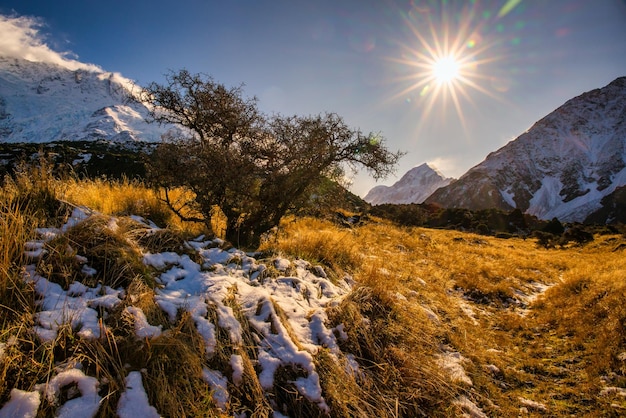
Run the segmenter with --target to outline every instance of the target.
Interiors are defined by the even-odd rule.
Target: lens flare
[[[473,5],[462,9],[460,13],[453,16],[448,15],[443,11],[432,10],[422,13],[410,13],[405,16],[405,24],[409,31],[409,42],[400,44],[402,51],[400,58],[389,58],[400,65],[404,74],[396,80],[407,87],[393,97],[403,99],[414,93],[420,98],[419,105],[423,110],[421,115],[422,119],[427,118],[438,102],[442,105],[441,109],[445,111],[448,102],[451,101],[463,126],[467,127],[461,105],[463,101],[474,103],[470,93],[474,90],[497,100],[501,99],[490,85],[492,76],[485,70],[492,62],[498,59],[492,52],[495,43],[489,43],[485,35],[486,24],[494,23],[484,14],[488,11],[479,11]],[[510,7],[515,7],[512,1]],[[495,15],[489,12],[488,16]]]

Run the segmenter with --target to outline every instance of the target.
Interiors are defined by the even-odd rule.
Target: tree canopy
[[[227,220],[226,239],[242,245],[255,244],[263,233],[274,227],[287,212],[302,205],[315,187],[325,178],[337,180],[344,177],[346,168],[354,170],[361,166],[377,179],[392,173],[402,153],[389,151],[385,145],[385,138],[375,133],[364,134],[358,129],[351,128],[335,112],[311,116],[266,115],[259,111],[256,98],[245,98],[242,86],[229,88],[215,81],[210,77],[181,70],[167,75],[165,84],[152,83],[143,89],[140,99],[151,107],[150,119],[156,123],[178,125],[180,129],[157,146],[149,165],[150,178],[159,186],[166,189],[166,202],[184,219],[183,205],[191,207],[203,216],[194,219],[210,224],[210,218],[216,207],[221,209]],[[178,205],[168,197],[167,190],[181,186],[193,192],[196,198]]]

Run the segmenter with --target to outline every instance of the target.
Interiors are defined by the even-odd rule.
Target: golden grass
[[[28,218],[28,211],[21,210],[15,205],[5,202],[0,201],[0,285],[3,289],[7,287],[5,280],[8,280],[12,267],[22,264],[24,257],[24,244],[32,233],[32,227]]]
[[[0,343],[3,344],[4,357],[0,363],[0,388],[11,388],[17,386],[33,386],[33,376],[44,376],[45,362],[30,331],[34,309],[34,293],[31,287],[25,284],[21,276],[21,269],[25,261],[24,252],[24,244],[33,234],[31,212],[28,208],[20,209],[18,205],[11,203],[13,197],[8,190],[0,190],[8,193],[0,194]],[[0,393],[0,403],[4,403],[7,399],[8,392],[3,389]]]
[[[148,187],[140,181],[127,179],[115,180],[101,179],[71,179],[60,182],[56,185],[57,193],[60,199],[65,200],[75,205],[84,206],[101,213],[108,215],[132,215],[141,216],[154,222],[161,227],[165,227],[191,235],[197,235],[206,231],[204,225],[196,223],[184,222],[174,215],[163,201],[163,192]],[[175,190],[170,192],[172,200],[189,200],[190,196],[184,190]]]
[[[624,236],[597,236],[595,241],[587,246],[553,250],[538,247],[534,239],[501,239],[451,231],[416,228],[399,228],[379,220],[358,228],[346,229],[321,220],[303,219],[283,224],[275,241],[268,241],[263,249],[293,256],[308,256],[332,266],[337,277],[351,273],[360,287],[337,308],[333,321],[345,325],[351,338],[346,350],[379,367],[406,363],[410,366],[384,371],[402,384],[395,387],[388,381],[377,381],[377,387],[393,387],[393,392],[399,394],[411,388],[418,389],[422,397],[417,404],[433,415],[457,415],[464,409],[458,402],[447,409],[430,398],[443,399],[442,403],[465,396],[491,415],[511,416],[519,414],[521,407],[533,414],[532,403],[522,404],[520,399],[540,402],[552,416],[569,415],[612,415],[626,404],[617,396],[599,396],[603,386],[626,387],[626,259],[623,255]],[[457,386],[442,378],[434,358],[443,350],[460,352],[468,361],[463,365],[474,384],[471,388]],[[405,393],[399,402],[408,412],[407,399],[413,399]],[[376,400],[384,405],[386,395]],[[362,318],[367,318],[368,326],[363,326]],[[420,376],[411,380],[411,374]]]
[[[343,354],[337,355],[323,348],[314,356],[323,394],[334,416],[457,416],[472,409],[464,402],[470,400],[489,416],[516,416],[523,412],[553,416],[617,416],[626,409],[626,400],[612,392],[601,394],[604,387],[626,387],[626,281],[625,237],[599,236],[587,246],[550,250],[538,247],[535,239],[500,239],[452,231],[398,227],[377,219],[356,228],[346,228],[315,218],[288,219],[259,250],[321,264],[335,283],[349,276],[356,282],[352,292],[328,311],[329,328],[340,325],[348,339],[337,339]],[[0,404],[6,402],[11,387],[29,390],[49,378],[58,362],[80,361],[88,373],[106,383],[101,392],[105,399],[98,416],[113,416],[128,371],[144,370],[144,384],[151,404],[164,416],[220,416],[207,386],[200,377],[203,366],[221,370],[229,377],[231,355],[241,355],[245,372],[240,386],[229,384],[231,399],[228,414],[246,412],[249,416],[268,417],[273,409],[257,378],[255,335],[233,296],[225,300],[244,329],[242,345],[233,344],[227,331],[216,326],[217,352],[208,359],[190,314],[181,313],[173,324],[155,303],[152,272],[141,264],[140,251],[180,251],[184,243],[179,232],[194,229],[167,217],[156,194],[139,183],[126,180],[114,183],[97,180],[56,182],[40,172],[40,181],[22,179],[4,186],[0,214],[0,342],[5,343],[5,358],[0,364]],[[120,218],[114,226],[106,216],[95,216],[48,245],[49,254],[38,266],[64,285],[81,276],[75,254],[88,255],[90,264],[103,273],[94,279],[107,285],[128,285],[124,302],[103,320],[110,329],[99,340],[80,340],[68,326],[62,328],[54,344],[40,344],[31,331],[35,295],[21,280],[24,244],[33,236],[33,227],[64,213],[49,197],[57,195],[71,204],[88,206],[104,214],[138,214],[147,218],[161,218],[174,229],[155,234],[129,218]],[[278,371],[272,399],[304,414],[320,413],[315,405],[302,401],[292,384],[300,371],[284,366]],[[166,332],[152,340],[137,340],[131,322],[122,314],[125,306],[140,306],[151,324],[161,325]],[[442,354],[459,352],[464,359],[463,366],[472,385],[451,378],[440,362]],[[46,210],[25,204],[24,193],[42,197],[31,204],[50,204]],[[350,372],[349,352],[359,364],[359,372]],[[43,405],[40,414],[54,414],[53,405]],[[217,325],[217,313],[209,308],[208,320]]]
[[[278,233],[267,240],[262,245],[259,250],[286,254],[304,259],[314,264],[318,263],[327,266],[336,274],[346,270],[352,270],[361,264],[361,256],[354,241],[354,229],[344,229],[340,230],[330,222],[315,218],[305,218],[299,219],[289,218],[283,222]]]

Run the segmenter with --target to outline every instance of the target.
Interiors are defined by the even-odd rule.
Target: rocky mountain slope
[[[441,187],[447,186],[454,179],[445,177],[435,168],[425,163],[410,170],[398,181],[391,186],[380,185],[371,189],[363,200],[374,205],[387,203],[398,204],[421,203],[436,190]]]
[[[537,122],[526,132],[500,149],[488,155],[484,161],[471,169],[457,181],[434,192],[426,201],[448,207],[460,207],[472,209],[497,208],[508,210],[516,208],[544,219],[558,218],[562,221],[583,221],[590,214],[602,207],[602,199],[616,191],[618,187],[626,185],[626,77],[620,77],[603,88],[590,91],[568,101],[556,110]]]
[[[29,61],[17,58],[0,57],[0,142],[12,143],[93,140],[100,139],[118,142],[139,141],[154,142],[159,140],[165,129],[155,124],[148,124],[144,121],[148,110],[141,104],[128,101],[127,97],[132,86],[131,82],[118,74],[103,71],[73,70],[54,64]]]

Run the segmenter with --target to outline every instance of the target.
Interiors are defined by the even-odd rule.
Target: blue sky
[[[445,175],[458,177],[570,98],[626,75],[626,2],[622,0],[504,0],[498,1],[286,0],[228,1],[194,0],[55,1],[0,0],[0,15],[36,17],[39,22],[37,37],[55,51],[72,53],[75,59],[117,72],[144,85],[152,81],[161,81],[168,70],[184,69],[208,74],[226,85],[245,83],[245,93],[257,96],[262,111],[306,115],[329,111],[339,113],[349,124],[366,132],[381,132],[390,147],[408,152],[399,165],[397,175],[378,183],[390,185],[410,168],[425,162],[434,163]],[[447,83],[433,79],[431,65],[439,55],[453,55],[458,67],[458,77]],[[362,196],[377,183],[361,173],[355,177],[352,190]]]

